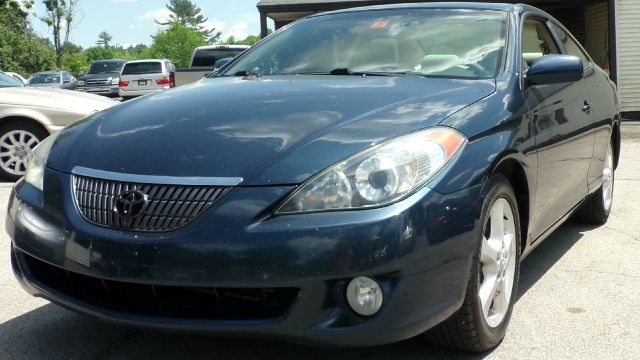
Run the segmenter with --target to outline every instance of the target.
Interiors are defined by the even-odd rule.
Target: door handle
[[[582,111],[588,114],[591,113],[591,105],[587,102],[585,100],[584,107],[583,105]]]

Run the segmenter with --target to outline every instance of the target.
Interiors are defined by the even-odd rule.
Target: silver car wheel
[[[20,176],[24,175],[33,150],[40,142],[37,136],[30,132],[25,130],[14,130],[6,133],[0,138],[0,167],[8,174]]]
[[[481,251],[481,280],[479,288],[479,296],[485,321],[490,327],[495,328],[501,324],[507,314],[511,300],[514,282],[517,258],[516,251],[516,240],[514,215],[510,204],[505,198],[498,198],[490,209],[489,218],[484,228]]]
[[[613,197],[614,175],[613,154],[612,147],[613,146],[609,145],[605,161],[605,165],[603,171],[602,197],[603,201],[603,207],[606,212],[610,211],[612,204]]]

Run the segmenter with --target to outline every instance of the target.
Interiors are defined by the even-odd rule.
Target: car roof
[[[105,59],[101,60],[97,60],[92,63],[112,62],[125,62],[128,60],[120,59]]]
[[[247,49],[251,47],[248,45],[231,45],[219,44],[217,45],[211,45],[201,46],[196,49],[199,50],[220,49],[233,49],[231,50],[238,49]]]
[[[379,5],[359,7],[320,13],[309,16],[311,18],[334,14],[378,10],[411,9],[462,9],[485,10],[489,10],[508,11],[516,9],[522,9],[525,7],[531,10],[537,9],[533,7],[521,4],[497,3],[473,2],[436,2],[432,3],[415,3],[393,4]]]
[[[144,59],[142,60],[136,60],[128,61],[127,64],[139,63],[156,62],[163,62],[167,61],[171,62],[170,60],[166,59]]]
[[[59,74],[67,71],[43,71],[41,72],[34,73],[34,75],[37,74]]]

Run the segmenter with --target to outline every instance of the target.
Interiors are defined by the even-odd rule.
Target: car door
[[[582,47],[567,31],[557,24],[550,22],[550,28],[559,40],[566,54],[578,57],[582,59],[585,66],[585,79],[583,82],[588,91],[589,103],[593,117],[594,131],[594,147],[592,160],[588,175],[588,181],[590,193],[600,186],[602,178],[602,173],[609,144],[611,140],[611,123],[612,117],[615,113],[615,107],[612,107],[616,100],[609,76],[603,70],[599,68]]]
[[[529,108],[535,134],[538,160],[538,169],[534,210],[531,228],[532,237],[534,241],[542,235],[580,202],[588,193],[587,177],[593,152],[594,139],[588,87],[589,78],[578,82],[547,85],[526,85],[525,96]],[[527,68],[537,57],[563,53],[564,48],[559,43],[549,28],[547,19],[540,17],[528,17],[524,22],[522,37],[523,58]]]

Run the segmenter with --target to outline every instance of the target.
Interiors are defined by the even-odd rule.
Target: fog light
[[[376,314],[379,310],[382,304],[383,299],[383,295],[380,287],[375,280],[365,277],[359,277],[352,280],[347,287],[347,300],[351,308],[357,313],[364,316],[370,316]]]

